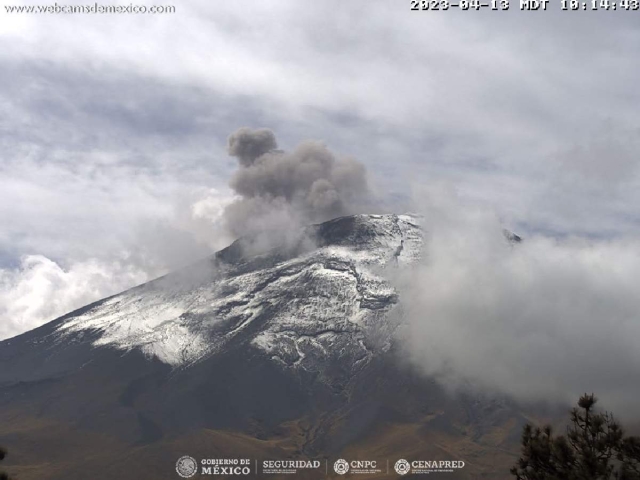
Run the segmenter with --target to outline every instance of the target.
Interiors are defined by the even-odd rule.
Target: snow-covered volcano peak
[[[389,348],[393,326],[387,321],[388,313],[397,301],[397,294],[382,273],[388,268],[400,268],[417,260],[421,252],[422,234],[415,215],[383,215],[358,215],[338,218],[321,224],[308,227],[281,246],[257,249],[257,239],[241,239],[207,260],[105,300],[66,316],[58,323],[55,333],[59,342],[82,341],[86,334],[94,346],[107,346],[125,350],[140,349],[146,354],[174,366],[184,366],[240,344],[265,355],[284,367],[323,371],[323,366],[338,360],[352,366],[365,365],[372,356]]]

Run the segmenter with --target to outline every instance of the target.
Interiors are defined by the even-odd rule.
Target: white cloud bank
[[[132,266],[120,263],[106,263],[96,260],[91,260],[74,264],[71,268],[65,269],[52,260],[40,255],[26,255],[21,259],[20,268],[0,270],[0,338],[5,338],[30,329],[41,324],[101,298],[114,294],[130,286],[144,282],[148,279],[145,272]]]
[[[221,222],[224,207],[233,197],[225,190],[200,187],[169,172],[154,175],[125,166],[112,166],[107,174],[93,174],[80,165],[50,165],[44,168],[24,161],[21,166],[7,165],[0,180],[0,222],[5,226],[0,232],[0,333],[0,339],[12,337],[92,302],[134,286],[204,257],[231,242]]]
[[[534,402],[548,400],[572,403],[584,392],[596,392],[607,407],[625,416],[640,416],[637,399],[640,394],[640,298],[637,288],[640,283],[640,238],[595,241],[572,237],[560,240],[536,236],[525,238],[522,243],[512,245],[502,237],[500,221],[492,212],[459,202],[445,192],[440,191],[424,202],[428,238],[423,265],[399,281],[408,322],[402,338],[410,358],[426,374],[438,376],[446,385],[459,388],[470,385],[515,396],[521,400]]]

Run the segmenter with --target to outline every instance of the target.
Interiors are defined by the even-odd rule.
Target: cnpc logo
[[[363,471],[375,470],[377,467],[377,462],[374,460],[353,460],[350,462],[344,459],[338,459],[334,464],[334,471],[339,474],[343,475],[349,472],[350,470],[356,473],[363,473]]]
[[[349,463],[344,459],[338,459],[334,464],[334,471],[338,474],[342,475],[346,474],[349,470]]]

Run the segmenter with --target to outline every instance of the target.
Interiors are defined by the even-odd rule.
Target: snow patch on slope
[[[94,346],[108,346],[126,351],[139,347],[145,354],[174,366],[189,364],[223,349],[236,339],[244,338],[279,363],[294,368],[318,369],[323,362],[338,358],[362,365],[377,352],[388,348],[391,328],[386,322],[386,315],[397,301],[397,294],[384,275],[384,270],[414,263],[420,256],[422,237],[416,217],[408,215],[358,215],[348,219],[353,222],[346,237],[331,238],[332,243],[288,260],[273,258],[248,271],[242,264],[230,265],[216,279],[185,288],[170,281],[153,282],[113,297],[74,317],[68,319],[57,328],[60,336],[88,330],[101,333]]]

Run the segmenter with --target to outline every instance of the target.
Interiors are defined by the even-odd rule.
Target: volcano
[[[402,298],[389,280],[388,273],[410,268],[421,258],[424,232],[416,215],[350,215],[305,228],[278,242],[258,236],[243,238],[207,259],[153,281],[86,306],[17,337],[0,342],[0,443],[9,449],[5,468],[18,479],[177,479],[176,460],[186,455],[196,459],[251,459],[251,476],[278,478],[278,474],[258,473],[262,460],[320,461],[321,469],[299,471],[297,476],[312,478],[337,478],[333,463],[340,459],[377,462],[376,478],[398,478],[394,465],[398,459],[464,461],[464,467],[451,472],[432,472],[430,478],[507,478],[525,417],[515,405],[502,398],[470,393],[450,393],[433,379],[421,375],[403,361],[397,333],[403,329]]]

